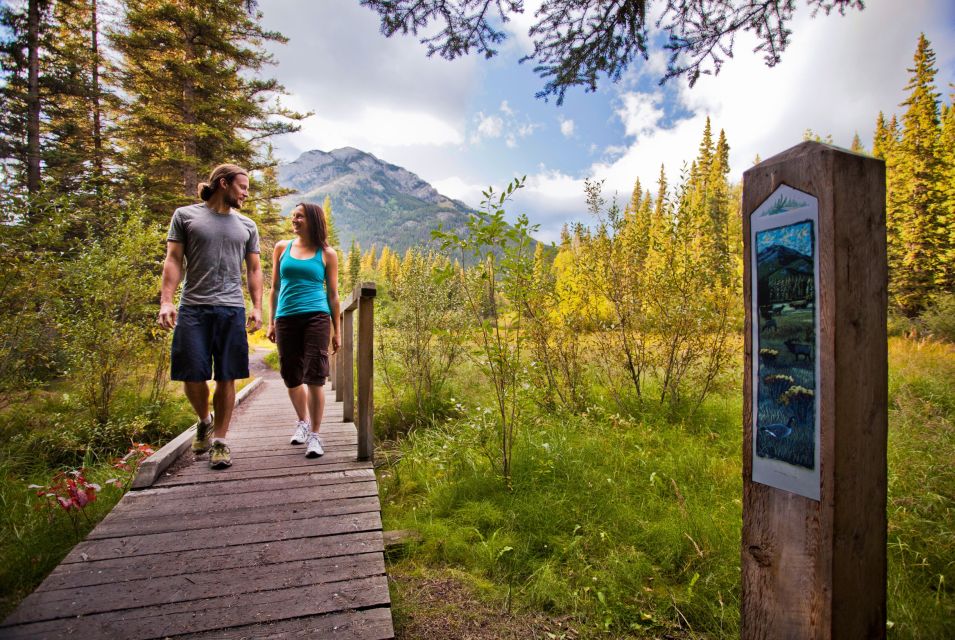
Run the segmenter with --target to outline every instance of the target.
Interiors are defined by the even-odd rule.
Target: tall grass
[[[411,571],[452,569],[469,578],[477,592],[504,607],[575,616],[585,637],[739,637],[739,553],[741,517],[741,392],[738,385],[710,397],[698,411],[674,412],[666,406],[635,403],[626,415],[607,400],[579,415],[538,412],[520,431],[515,445],[512,492],[491,471],[481,441],[482,400],[472,379],[468,399],[457,416],[407,435],[380,474],[385,528],[418,529],[423,541],[394,562]],[[951,586],[955,569],[955,354],[951,345],[895,339],[890,341],[889,529],[888,635],[895,638],[955,638],[955,604]]]
[[[408,561],[462,568],[501,586],[497,596],[513,606],[573,614],[588,623],[591,629],[614,633],[683,629],[729,637],[737,634],[741,501],[739,402],[715,400],[707,403],[705,424],[673,423],[654,413],[635,420],[594,410],[581,416],[540,416],[523,430],[515,446],[512,492],[492,474],[477,445],[473,418],[413,433],[402,447],[403,459],[387,471],[382,483],[385,527],[420,529],[424,541]]]
[[[893,625],[891,635],[901,638],[955,638],[955,347],[947,343],[891,338],[889,342],[890,379],[889,440],[888,552],[889,568],[888,593],[888,617]]]

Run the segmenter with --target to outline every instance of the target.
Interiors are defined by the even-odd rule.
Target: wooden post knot
[[[766,549],[759,545],[752,545],[747,548],[750,554],[759,566],[764,567],[768,567],[772,565],[771,553]]]

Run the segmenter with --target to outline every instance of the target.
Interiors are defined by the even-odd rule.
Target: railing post
[[[335,365],[335,371],[333,388],[335,391],[335,402],[343,402],[343,382],[344,368],[343,364],[345,351],[343,344],[334,357]],[[345,318],[351,314],[346,310],[342,312],[341,325],[344,326]]]
[[[330,388],[334,391],[337,385],[336,383],[337,375],[336,377],[337,369],[337,355],[329,355],[329,380]],[[329,345],[329,349],[332,347]]]
[[[342,379],[341,390],[343,394],[343,422],[354,422],[354,402],[355,398],[354,381],[354,359],[353,344],[354,340],[353,321],[354,314],[353,310],[346,310],[343,315],[341,352],[343,356],[342,361]]]
[[[360,285],[355,292],[359,298],[358,303],[359,318],[358,339],[358,421],[356,425],[358,433],[358,460],[373,460],[374,441],[373,422],[374,407],[373,398],[374,310],[375,285],[372,281]]]

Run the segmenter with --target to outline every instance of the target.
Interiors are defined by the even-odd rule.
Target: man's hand
[[[341,347],[340,342],[340,338],[338,334],[334,334],[331,339],[331,354],[333,355],[337,353]]]
[[[158,318],[158,324],[164,329],[170,329],[175,328],[177,316],[177,308],[172,302],[162,302]]]
[[[260,309],[253,308],[251,315],[247,321],[247,326],[248,330],[253,332],[261,329],[262,325],[262,310]]]

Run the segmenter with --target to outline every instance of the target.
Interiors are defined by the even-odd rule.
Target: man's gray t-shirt
[[[166,240],[183,243],[185,259],[185,277],[180,305],[209,305],[246,307],[242,291],[242,262],[248,253],[260,253],[257,226],[251,219],[238,213],[220,214],[203,203],[178,208],[173,214]]]

